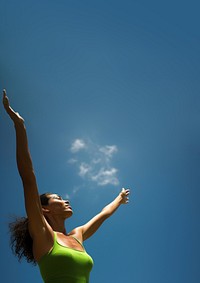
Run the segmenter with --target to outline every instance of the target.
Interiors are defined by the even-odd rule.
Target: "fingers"
[[[126,204],[130,201],[129,200],[130,189],[128,189],[122,188],[121,193],[120,192],[122,199],[122,203]]]
[[[123,188],[122,187],[121,194],[128,196],[130,193],[130,189],[128,187],[127,189]]]
[[[7,96],[6,91],[7,90],[3,89],[3,104],[6,110],[8,110],[9,106],[9,101]]]
[[[7,90],[3,89],[3,102],[5,102],[5,100],[7,97],[6,91]]]

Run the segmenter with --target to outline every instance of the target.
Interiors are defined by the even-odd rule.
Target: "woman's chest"
[[[57,243],[65,247],[71,248],[76,250],[83,251],[84,251],[84,249],[82,245],[79,241],[79,240],[70,235],[68,236],[62,234],[58,234],[57,232]]]

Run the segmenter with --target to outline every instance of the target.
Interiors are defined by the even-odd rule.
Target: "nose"
[[[64,200],[65,204],[69,204],[68,205],[70,204],[69,200]]]

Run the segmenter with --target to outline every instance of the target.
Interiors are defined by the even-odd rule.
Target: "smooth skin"
[[[3,104],[6,111],[14,123],[16,134],[16,153],[18,170],[22,180],[23,186],[26,212],[29,220],[29,232],[33,240],[33,254],[36,261],[38,262],[41,258],[44,255],[52,249],[54,242],[54,232],[57,232],[57,239],[59,243],[65,246],[83,251],[83,248],[72,236],[76,237],[81,243],[90,237],[96,232],[103,222],[115,212],[121,204],[128,204],[129,189],[123,189],[113,201],[102,209],[103,210],[85,224],[74,229],[71,232],[67,233],[65,226],[65,220],[72,216],[73,211],[68,200],[64,200],[56,194],[52,194],[49,200],[49,205],[45,206],[41,206],[36,178],[29,149],[27,135],[24,120],[20,115],[11,108],[5,89],[3,91]]]

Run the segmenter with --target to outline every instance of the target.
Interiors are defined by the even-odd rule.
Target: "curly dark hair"
[[[25,258],[28,263],[32,263],[33,265],[37,264],[34,258],[32,250],[33,241],[29,233],[28,226],[28,218],[26,217],[17,217],[13,222],[9,223],[10,239],[10,246],[14,255],[17,256],[19,261],[23,258]],[[45,193],[41,195],[40,196],[40,200],[42,205],[48,205],[49,197],[52,193]]]

